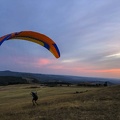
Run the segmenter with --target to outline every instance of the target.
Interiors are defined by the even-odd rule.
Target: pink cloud
[[[114,78],[120,78],[120,69],[96,69],[95,66],[86,65],[85,67],[85,65],[80,67],[81,66],[70,66],[64,65],[60,64],[62,65],[56,65],[50,66],[51,70],[52,70],[61,74],[75,75],[80,76],[87,76],[91,77],[89,76],[96,77],[102,77],[111,78],[109,77]]]
[[[44,58],[39,58],[41,59],[37,60],[37,64],[40,65],[47,65],[52,63],[52,60]]]
[[[82,68],[84,69],[80,68],[74,68],[70,70],[69,70],[72,74],[77,75],[93,76],[102,77],[107,77],[111,78],[109,77],[116,78],[120,78],[120,69],[104,69],[98,70],[90,69],[86,69]]]
[[[49,68],[56,70],[65,70],[65,67],[61,65],[51,65]]]
[[[11,58],[9,60],[13,62],[16,64],[26,65],[35,66],[41,66],[48,65],[53,63],[53,60],[48,59],[44,58],[38,58],[40,59],[36,58],[32,58],[22,57],[18,57],[14,58],[16,59],[12,58],[12,61]]]
[[[120,69],[98,69],[94,66],[92,66],[89,64],[82,64],[80,63],[76,64],[78,63],[71,64],[61,63],[61,61],[55,59],[39,58],[32,58],[22,57],[18,57],[12,58],[14,57],[10,57],[6,60],[7,59],[3,60],[5,59],[2,60],[2,64],[4,64],[8,67],[10,66],[11,68],[11,65],[8,64],[14,64],[12,65],[16,66],[16,70],[17,69],[23,70],[22,69],[32,72],[36,72],[35,71],[44,73],[57,74],[62,74],[82,76],[105,77],[109,77],[120,78]],[[7,65],[6,62],[6,61],[10,61],[9,62]]]

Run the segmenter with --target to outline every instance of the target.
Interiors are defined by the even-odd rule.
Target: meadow
[[[68,86],[56,87],[47,87],[36,84],[37,85],[18,85],[0,86],[0,120],[120,120],[120,86],[98,87],[80,87],[74,86],[66,87]],[[38,106],[33,106],[32,103],[32,97],[30,94],[31,91],[37,91],[39,98],[37,102],[38,102]]]

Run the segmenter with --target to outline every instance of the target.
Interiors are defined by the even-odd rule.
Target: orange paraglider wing
[[[10,34],[8,34],[4,36],[0,37],[0,45],[5,41],[9,40],[18,39],[25,40],[29,41],[34,42],[41,45],[47,49],[57,58],[61,57],[60,56],[60,52],[56,44],[52,39],[45,35],[37,32],[31,31],[23,31],[19,32],[15,32]]]

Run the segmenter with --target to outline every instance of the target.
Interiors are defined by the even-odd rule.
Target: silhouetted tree
[[[108,86],[107,81],[106,83],[105,81],[104,86]]]

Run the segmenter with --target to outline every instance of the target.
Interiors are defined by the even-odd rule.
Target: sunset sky
[[[48,74],[68,75],[81,76],[97,77],[114,78],[120,78],[120,0],[0,0],[0,36],[2,36],[9,33],[22,31],[27,30],[39,32],[44,34],[48,36],[54,40],[58,46],[61,54],[61,58],[57,59],[46,49],[38,44],[26,41],[17,40],[11,41],[5,41],[0,47],[0,71],[7,70],[23,72],[39,73]]]

